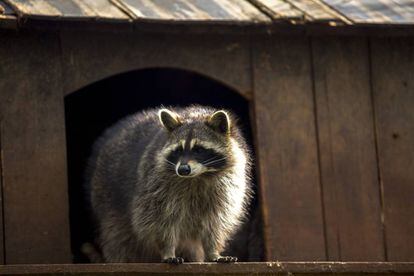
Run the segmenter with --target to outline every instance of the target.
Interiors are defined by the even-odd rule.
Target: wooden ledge
[[[194,275],[249,275],[253,274],[258,275],[305,275],[309,276],[314,275],[407,275],[414,275],[414,262],[316,262],[254,262],[250,263],[223,264],[205,263],[186,263],[181,265],[155,264],[144,263],[140,264],[49,264],[27,265],[4,265],[0,266],[0,275],[42,274],[43,275],[53,274],[94,275],[121,275],[132,274],[137,275],[162,274],[185,275],[193,274]]]

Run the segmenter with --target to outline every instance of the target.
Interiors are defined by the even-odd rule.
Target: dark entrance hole
[[[187,71],[175,69],[158,68],[133,71],[108,78],[85,87],[65,97],[65,107],[67,146],[70,208],[71,238],[74,262],[88,262],[79,250],[84,242],[93,241],[93,235],[92,226],[85,203],[85,194],[83,188],[83,176],[85,167],[93,142],[105,129],[124,117],[141,110],[162,105],[167,106],[186,106],[192,104],[206,105],[218,108],[226,108],[236,113],[240,119],[240,123],[248,142],[252,146],[252,137],[249,114],[249,103],[237,92],[218,82],[198,74]],[[261,223],[257,199],[251,204],[250,217],[234,240],[230,242],[228,253],[238,256],[242,261],[263,261],[263,249]]]

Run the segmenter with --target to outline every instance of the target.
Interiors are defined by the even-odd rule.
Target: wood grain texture
[[[304,17],[304,13],[289,2],[281,0],[248,0],[253,3],[268,15],[272,17],[273,20],[302,20]]]
[[[307,262],[294,263],[290,262],[272,262],[252,263],[247,263],[226,264],[202,263],[186,263],[178,266],[165,264],[90,264],[64,265],[16,265],[0,266],[0,273],[3,275],[59,275],[63,274],[76,275],[304,275],[308,276],[323,275],[339,275],[348,276],[352,275],[365,276],[402,275],[412,275],[414,272],[414,263],[377,263],[373,262],[367,263]]]
[[[376,157],[375,138],[370,85],[368,41],[364,38],[343,38],[333,37],[331,38],[313,38],[313,44],[314,76],[321,170],[321,177],[323,189],[326,224],[328,259],[340,261],[383,261],[384,257],[383,235],[381,219],[381,209],[380,190]]]
[[[340,13],[341,13],[354,22],[354,24],[382,24],[386,23],[391,24],[410,24],[414,23],[414,10],[411,1],[399,0],[380,0],[382,1],[374,0],[322,0],[325,4],[329,5]]]
[[[99,18],[108,20],[108,19],[124,21],[130,20],[129,16],[126,14],[115,5],[110,1],[112,0],[96,0],[92,1],[78,0],[72,0],[74,4],[76,4],[81,7],[82,6],[88,7],[91,12],[91,16],[96,16],[94,17],[99,19]],[[85,10],[87,10],[86,7]]]
[[[62,1],[50,0],[6,0],[16,11],[20,18],[43,18],[66,20],[64,19],[91,20],[89,19],[108,21],[106,20],[124,21],[128,21],[130,18],[122,11],[114,5],[112,4],[110,0],[96,0],[92,1],[78,0],[66,0]]]
[[[61,77],[58,36],[52,33],[4,32],[0,51],[0,107],[2,127],[1,140],[2,147],[4,215],[6,264],[29,263],[63,263],[70,262],[70,255],[66,163],[66,152],[63,101],[60,85]],[[30,52],[26,49],[30,44]]]
[[[325,260],[324,228],[323,221],[319,178],[317,149],[311,75],[310,57],[308,40],[300,37],[255,38],[253,61],[254,67],[254,102],[257,137],[260,185],[264,205],[265,227],[265,235],[267,246],[267,259],[288,261]]]
[[[329,22],[334,26],[338,24],[361,25],[377,24],[382,25],[412,25],[414,21],[414,7],[411,0],[284,0],[211,0],[207,1],[181,0],[96,0],[92,1],[84,0],[4,0],[16,10],[20,20],[25,19],[42,19],[64,21],[78,20],[83,21],[135,22],[140,23],[144,22],[185,23],[222,23],[234,25],[258,25],[265,26],[272,22],[282,24],[288,22],[295,24],[316,22],[320,23]]]
[[[179,0],[171,0],[167,1],[159,0],[148,1],[142,0],[111,0],[132,15],[135,20],[157,20],[180,21],[202,21],[206,22],[213,21],[232,21],[249,23],[260,22],[270,22],[270,19],[263,14],[255,6],[244,0],[240,1],[222,0],[197,1]]]
[[[25,16],[29,15],[34,16],[46,16],[53,17],[62,16],[61,12],[48,1],[46,0],[35,1],[29,0],[30,1],[24,0],[3,0],[8,4],[14,9],[19,16]]]
[[[187,70],[202,74],[218,81],[240,92],[244,97],[249,98],[251,92],[249,51],[246,38],[235,36],[181,35],[152,35],[117,33],[119,34],[101,33],[64,32],[62,36],[64,73],[64,81],[63,86],[65,95],[71,93],[88,84],[117,74],[140,69],[166,67]]]
[[[321,1],[315,0],[311,1],[307,0],[288,0],[289,3],[304,13],[304,17],[306,21],[321,21],[342,22],[341,20],[348,23],[348,21],[340,14],[325,4]]]
[[[378,38],[371,40],[372,56],[372,75],[378,143],[378,149],[384,205],[384,216],[388,261],[414,261],[414,141],[414,75],[413,71],[414,65],[414,38]]]
[[[3,230],[4,230],[3,209],[3,205],[4,203],[2,190],[3,190],[3,160],[2,142],[1,144],[2,138],[2,122],[1,111],[0,113],[0,265],[4,264],[5,257],[4,250],[4,234]],[[0,74],[2,72],[1,68],[0,70]]]

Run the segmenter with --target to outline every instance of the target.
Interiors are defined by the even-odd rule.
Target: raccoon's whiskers
[[[216,158],[215,156],[213,157],[203,161],[203,162],[200,163],[203,164],[210,162],[208,161],[211,161]]]
[[[207,166],[210,165],[223,161],[227,159],[225,156],[224,158],[222,158],[210,161],[211,162],[201,163],[206,166],[207,164]]]
[[[165,162],[170,165],[174,167],[177,165],[167,159],[164,159]]]

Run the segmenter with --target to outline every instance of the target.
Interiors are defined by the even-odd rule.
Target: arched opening
[[[69,188],[72,250],[75,262],[86,262],[80,251],[80,247],[84,242],[93,240],[93,234],[84,199],[83,180],[84,169],[93,143],[105,129],[127,115],[131,114],[150,107],[176,105],[183,106],[194,104],[208,105],[213,107],[230,109],[238,115],[242,129],[247,140],[253,149],[252,137],[249,113],[249,102],[236,91],[216,81],[196,73],[177,69],[155,68],[134,71],[114,76],[92,84],[66,96],[65,103]],[[252,203],[250,217],[236,237],[229,245],[228,252],[236,255],[243,261],[263,261],[263,247],[260,215],[256,198]]]

